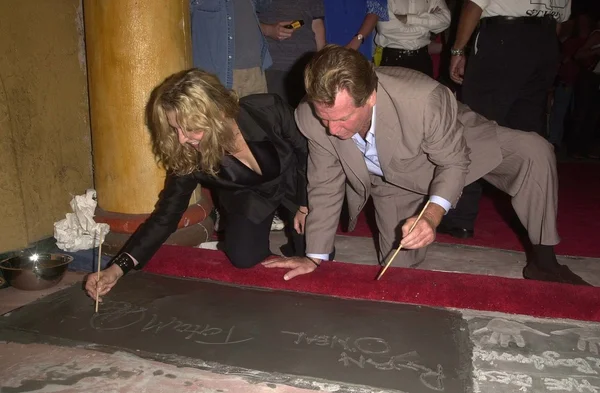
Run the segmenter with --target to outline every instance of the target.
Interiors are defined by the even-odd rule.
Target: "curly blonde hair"
[[[226,153],[235,151],[235,135],[231,125],[238,115],[239,109],[239,101],[237,95],[223,86],[215,75],[199,69],[190,69],[173,74],[153,90],[147,108],[146,119],[151,135],[153,150],[158,162],[168,171],[178,175],[186,175],[198,170],[212,176],[217,174],[223,157]],[[182,145],[179,141],[177,132],[168,124],[167,112],[174,112],[179,126],[187,133],[204,133],[197,149],[188,144]]]

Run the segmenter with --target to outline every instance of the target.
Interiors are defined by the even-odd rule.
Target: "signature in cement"
[[[492,333],[488,336],[484,336],[484,340],[487,340],[487,343],[495,345],[499,343],[504,348],[508,347],[510,342],[514,341],[518,347],[522,348],[526,345],[525,340],[522,334],[524,332],[532,333],[540,336],[549,337],[549,335],[518,322],[498,318],[494,318],[483,328],[475,330],[472,334],[476,335],[488,332]]]
[[[363,337],[350,341],[350,337],[342,338],[337,336],[317,335],[308,335],[303,332],[299,332],[281,331],[282,334],[293,335],[297,337],[294,341],[295,344],[299,344],[303,343],[308,345],[313,344],[319,346],[328,346],[333,349],[338,346],[345,351],[355,352],[359,351],[365,354],[388,354],[391,350],[389,345],[384,339],[373,337]]]
[[[586,351],[589,347],[589,352],[598,355],[600,346],[600,328],[568,328],[568,329],[552,331],[551,334],[558,335],[566,335],[573,334],[579,336],[578,340],[577,347],[579,351]]]
[[[161,319],[158,314],[152,314],[149,320],[140,329],[141,333],[147,332],[156,334],[172,332],[181,333],[185,340],[190,340],[196,343],[212,345],[235,344],[253,340],[253,337],[238,339],[234,339],[235,326],[225,329],[207,324],[194,324],[183,321],[175,317],[168,317],[165,319]],[[114,301],[106,301],[98,314],[94,314],[90,319],[90,326],[96,330],[120,330],[137,326],[147,319],[147,308],[134,305],[128,302]]]
[[[181,333],[186,333],[185,338],[187,341],[198,336],[202,339],[193,340],[195,343],[216,345],[241,343],[252,340],[252,337],[238,340],[232,340],[233,333],[235,329],[234,325],[227,331],[227,335],[223,341],[204,341],[203,337],[219,336],[226,331],[224,329],[217,327],[212,327],[208,324],[204,325],[186,323],[172,316],[168,321],[160,321],[157,314],[153,314],[152,319],[140,330],[143,332],[152,330],[156,333],[168,328],[173,331]]]
[[[436,371],[407,359],[414,356],[419,356],[413,351],[408,353],[399,355],[391,356],[383,361],[376,361],[370,357],[368,358],[361,354],[357,359],[353,358],[345,352],[341,352],[339,361],[346,367],[354,365],[362,369],[368,366],[374,367],[375,369],[384,371],[397,370],[397,371],[408,370],[419,372],[419,379],[424,386],[432,390],[439,391],[444,391],[444,380],[445,378],[442,365],[438,364]]]
[[[392,348],[384,339],[376,337],[361,337],[354,339],[348,337],[342,338],[337,336],[319,335],[311,335],[301,332],[281,331],[282,334],[295,336],[294,344],[314,345],[342,350],[338,361],[346,367],[354,366],[363,369],[370,367],[384,371],[395,371],[409,370],[419,372],[419,379],[425,387],[437,391],[444,391],[444,377],[443,367],[438,364],[435,371],[416,362],[419,357],[416,351],[398,355],[391,356]],[[359,353],[358,357],[354,354]]]

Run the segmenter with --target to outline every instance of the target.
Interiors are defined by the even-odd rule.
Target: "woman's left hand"
[[[305,228],[305,223],[308,212],[308,208],[305,206],[300,206],[294,217],[294,228],[298,234],[304,234]]]

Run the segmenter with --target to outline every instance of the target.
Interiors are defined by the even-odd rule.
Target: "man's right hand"
[[[98,273],[96,272],[89,274],[86,279],[85,289],[87,293],[92,299],[96,299],[96,294],[98,294],[99,302],[103,301],[100,297],[106,295],[123,275],[122,269],[116,265],[112,265],[100,272],[100,278],[98,278]]]
[[[291,37],[295,29],[290,29],[283,26],[289,25],[294,21],[283,21],[275,24],[260,24],[264,35],[271,38],[275,40],[281,41],[287,39]]]

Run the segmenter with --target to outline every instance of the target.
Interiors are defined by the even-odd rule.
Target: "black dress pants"
[[[600,74],[596,74],[588,70],[580,72],[577,82],[574,87],[574,104],[573,122],[571,132],[569,136],[569,144],[574,153],[578,154],[585,155],[590,153],[590,149],[594,144],[600,120]]]
[[[387,47],[383,49],[380,66],[395,66],[407,68],[419,71],[433,78],[433,65],[431,57],[428,52],[428,47],[426,46],[417,50],[408,52],[401,50]]]
[[[462,102],[478,113],[502,126],[520,130],[537,132],[542,134],[544,130],[547,94],[553,83],[559,65],[559,49],[555,23],[533,24],[482,24],[476,43],[477,51],[469,57],[462,89]],[[450,210],[443,220],[444,226],[459,227],[472,230],[478,211],[482,188],[478,181],[465,187],[456,208]]]
[[[491,24],[482,26],[476,42],[476,52],[469,57],[462,89],[462,102],[478,113],[502,126],[524,131],[533,131],[542,134],[544,129],[547,95],[553,84],[559,66],[559,47],[555,24]]]
[[[269,238],[271,230],[271,226],[275,212],[274,212],[258,224],[253,222],[244,216],[233,214],[227,214],[224,232],[224,251],[233,265],[239,268],[249,268],[256,265],[271,255]],[[305,256],[305,250],[304,235],[300,235],[292,228],[290,231],[290,236],[293,247],[292,251],[295,256]],[[283,209],[287,215],[286,221],[293,223],[293,217],[296,212],[292,213],[287,209]]]

